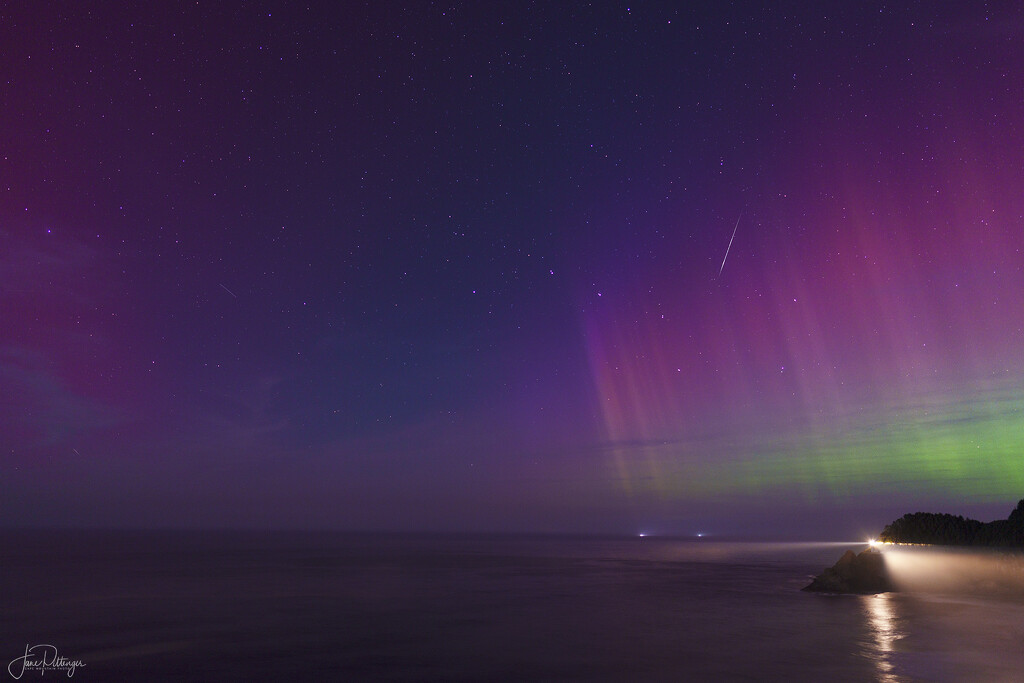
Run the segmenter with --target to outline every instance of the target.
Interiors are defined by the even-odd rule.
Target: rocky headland
[[[847,550],[834,566],[827,569],[802,590],[813,592],[871,594],[894,591],[882,554],[874,549],[870,548],[856,555],[852,550]]]
[[[905,515],[885,526],[877,540],[886,543],[928,545],[1024,549],[1024,500],[1021,500],[1006,520],[996,520],[988,523],[949,514],[919,512]],[[802,590],[814,592],[872,594],[896,590],[886,568],[883,554],[872,547],[858,554],[849,550],[831,567],[818,576]]]

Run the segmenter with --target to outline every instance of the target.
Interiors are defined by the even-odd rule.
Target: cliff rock
[[[849,549],[833,567],[827,569],[802,590],[804,591],[838,593],[873,594],[894,591],[882,554],[873,549],[867,549],[858,555]]]

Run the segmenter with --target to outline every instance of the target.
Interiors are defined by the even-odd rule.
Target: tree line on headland
[[[949,514],[921,513],[907,514],[886,526],[878,538],[884,542],[914,544],[1024,548],[1024,500],[1021,500],[1006,520],[998,520],[986,523]],[[858,554],[848,549],[834,566],[826,569],[802,590],[813,592],[873,594],[897,590],[891,579],[882,553],[872,547]]]
[[[919,512],[905,515],[886,526],[878,539],[884,542],[941,545],[1005,547],[1024,547],[1024,499],[1022,499],[1006,519],[986,523],[956,515]]]

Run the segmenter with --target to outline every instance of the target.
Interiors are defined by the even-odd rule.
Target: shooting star
[[[720,277],[729,253],[731,249],[732,244],[735,237],[739,222],[742,217],[742,212],[738,218],[735,225],[722,262],[720,266],[718,277]]]
[[[233,297],[237,299],[238,297],[232,291],[222,284],[219,283],[221,287]]]

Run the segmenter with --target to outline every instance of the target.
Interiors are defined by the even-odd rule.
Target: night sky
[[[915,509],[1004,518],[1024,490],[1024,8],[959,2],[647,3],[372,3],[5,3],[0,15],[0,525],[224,527],[856,536]]]

